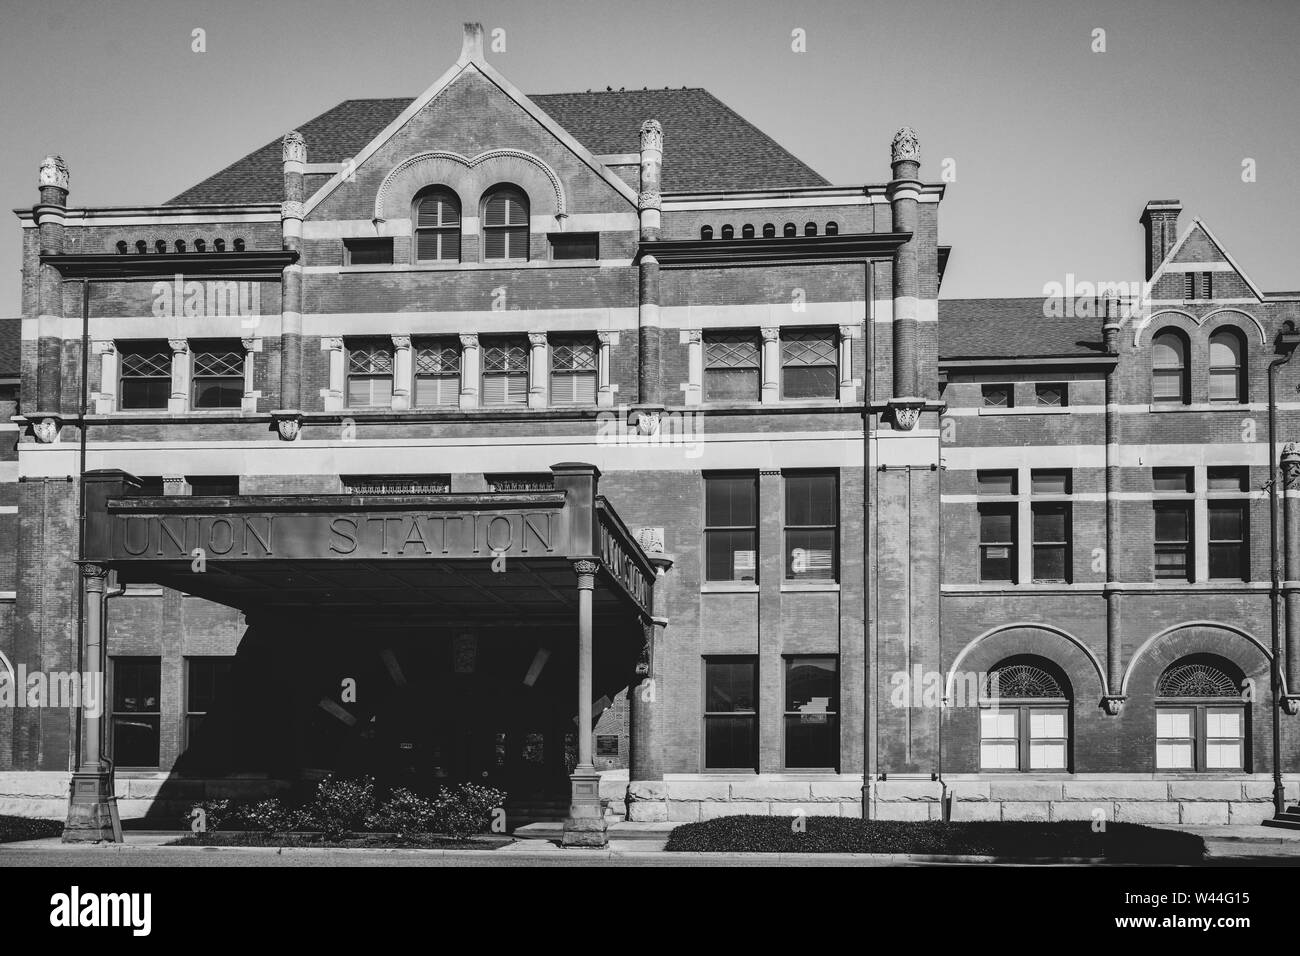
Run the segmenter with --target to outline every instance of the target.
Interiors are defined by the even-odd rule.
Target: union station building
[[[0,710],[0,811],[67,818],[67,839],[113,838],[116,813],[177,826],[195,799],[299,792],[332,771],[423,790],[470,781],[506,791],[508,821],[563,820],[566,844],[602,844],[608,820],[691,821],[732,813],[814,813],[894,819],[1257,822],[1275,815],[1275,766],[1288,804],[1300,779],[1300,530],[1299,369],[1282,364],[1299,341],[1300,293],[1259,290],[1207,226],[1170,200],[1141,210],[1147,256],[1124,282],[1029,299],[941,300],[949,249],[937,240],[943,185],[924,179],[917,134],[904,128],[862,165],[869,182],[835,187],[701,88],[525,95],[484,59],[481,26],[467,25],[460,58],[417,99],[347,100],[157,207],[71,206],[69,165],[52,156],[40,167],[39,203],[18,211],[23,241],[22,320],[0,323],[0,672],[105,682],[99,708],[21,694]]]

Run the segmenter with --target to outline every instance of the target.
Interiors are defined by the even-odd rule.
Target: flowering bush
[[[331,774],[318,784],[313,803],[306,810],[313,823],[330,839],[340,839],[348,833],[364,828],[369,817],[374,814],[377,808],[374,778],[369,776],[353,779],[337,778]]]
[[[183,822],[185,829],[193,829],[197,819],[202,821],[201,829],[196,832],[210,832],[222,829],[231,829],[233,807],[230,800],[226,799],[198,801],[192,804],[186,812]]]
[[[366,819],[367,830],[395,832],[403,836],[408,836],[434,831],[438,806],[436,800],[400,787]]]
[[[452,788],[443,788],[435,799],[436,810],[433,821],[436,830],[458,839],[464,839],[471,835],[488,830],[493,822],[493,812],[504,805],[507,796],[504,792],[488,787],[472,784],[462,784]]]

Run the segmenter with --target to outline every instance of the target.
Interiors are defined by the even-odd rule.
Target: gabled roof
[[[1045,299],[1041,297],[1016,298],[939,300],[939,354],[941,359],[1080,357],[1095,358],[1105,354],[1101,333],[1103,320],[1094,315],[1085,317],[1068,317],[1068,309],[1054,309],[1054,316],[1045,315]]]
[[[1157,281],[1163,276],[1170,266],[1180,262],[1180,253],[1192,237],[1199,233],[1205,237],[1218,253],[1221,261],[1226,262],[1237,274],[1259,300],[1263,301],[1265,295],[1237,263],[1223,245],[1200,218],[1196,217],[1188,228],[1173,246],[1153,274],[1149,282],[1149,287],[1154,287]]]
[[[640,124],[648,118],[659,119],[664,129],[664,160],[661,188],[667,192],[684,192],[824,186],[829,182],[704,89],[685,89],[543,94],[528,98],[595,156],[638,152]],[[297,128],[306,140],[309,163],[339,163],[354,157],[390,125],[414,102],[412,98],[347,100]],[[282,199],[281,139],[276,139],[168,201],[165,205],[278,202]]]
[[[0,318],[0,378],[10,378],[17,377],[20,372],[21,318]]]

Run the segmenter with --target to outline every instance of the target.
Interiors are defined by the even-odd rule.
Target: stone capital
[[[305,163],[307,155],[305,140],[300,131],[293,130],[284,135],[282,146],[282,162],[287,163],[292,162]]]
[[[60,155],[49,155],[41,162],[39,174],[39,186],[44,187],[50,186],[67,191],[70,183],[70,176],[68,166]]]
[[[920,153],[919,138],[915,130],[910,127],[902,127],[896,133],[891,144],[891,163],[897,163],[907,161],[920,163]]]
[[[663,142],[663,131],[661,123],[656,119],[646,119],[640,127],[640,148],[642,152],[653,150],[662,150]]]
[[[479,348],[479,337],[477,333],[461,333],[459,336],[460,344],[465,348]]]

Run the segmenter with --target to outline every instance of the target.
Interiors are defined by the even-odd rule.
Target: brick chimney
[[[1145,273],[1148,280],[1163,261],[1177,240],[1178,218],[1182,208],[1181,203],[1176,200],[1150,200],[1144,208],[1140,221],[1144,225],[1146,234],[1146,256]]]

